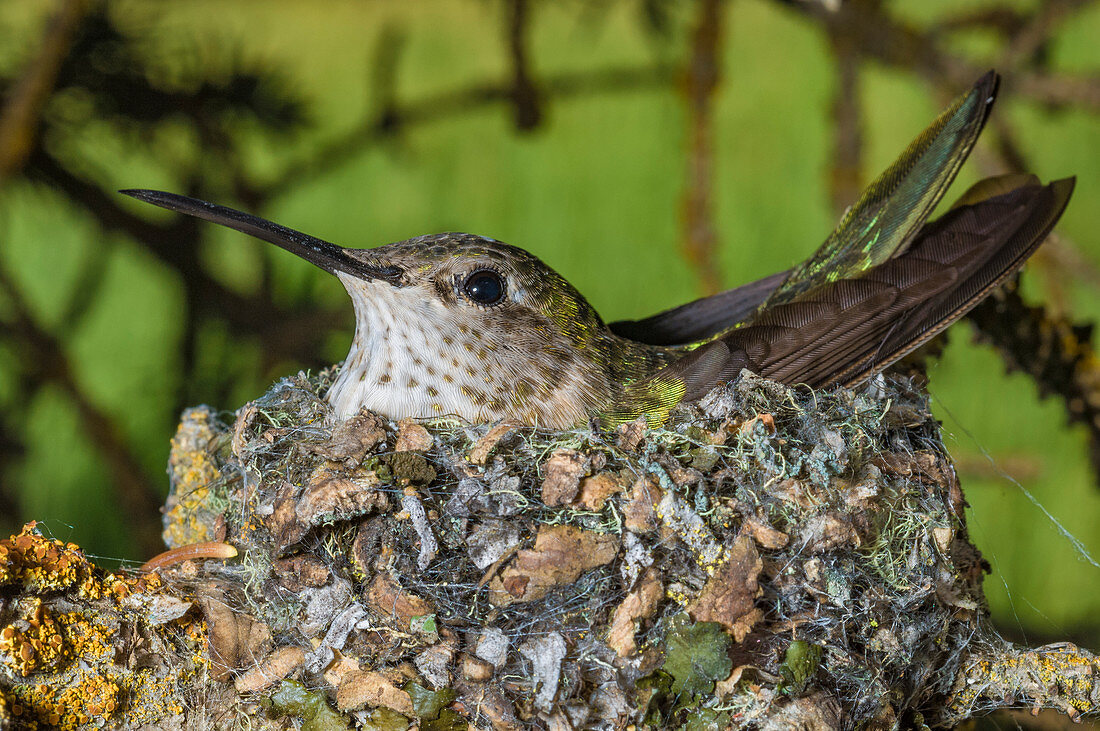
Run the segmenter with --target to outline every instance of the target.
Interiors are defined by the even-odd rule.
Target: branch
[[[1083,712],[1093,714],[1100,704],[1100,658],[1069,643],[1060,643],[1032,649],[997,643],[986,650],[970,654],[963,662],[955,681],[954,688],[944,710],[942,721],[945,726],[954,726],[967,719],[995,709],[1029,707],[1034,716],[1044,709],[1055,709],[1078,721]]]
[[[386,109],[382,117],[369,120],[340,137],[325,144],[311,154],[287,166],[286,171],[271,182],[257,187],[257,193],[266,198],[273,198],[342,166],[358,152],[385,140],[406,127],[442,121],[482,108],[514,101],[514,84],[484,83],[450,92],[445,92],[417,101]],[[566,72],[546,77],[542,83],[542,98],[564,99],[591,94],[632,91],[667,86],[674,77],[673,70],[660,64],[649,68],[611,68],[593,72]]]
[[[714,294],[722,287],[717,258],[718,239],[712,212],[713,162],[713,133],[712,110],[714,97],[720,81],[720,49],[724,27],[724,0],[700,0],[691,45],[691,57],[683,78],[683,94],[689,120],[686,180],[682,201],[683,249],[688,262],[694,269],[704,295]]]
[[[513,74],[513,89],[512,94],[515,112],[514,118],[517,129],[521,131],[530,131],[537,127],[542,118],[539,95],[530,71],[527,34],[530,26],[530,0],[508,0],[508,42]]]
[[[86,436],[105,460],[111,474],[115,497],[120,510],[131,517],[135,543],[146,556],[159,552],[161,545],[159,521],[159,492],[129,448],[112,419],[91,401],[78,384],[61,343],[52,335],[37,325],[17,287],[4,270],[0,269],[0,290],[8,301],[12,319],[6,325],[6,330],[14,336],[15,344],[24,351],[19,360],[24,370],[35,373],[61,388],[75,407]]]
[[[61,65],[69,52],[74,35],[90,4],[89,0],[61,0],[58,9],[48,23],[38,54],[29,61],[21,77],[11,90],[0,112],[0,185],[22,169],[36,145],[41,114],[54,88]]]

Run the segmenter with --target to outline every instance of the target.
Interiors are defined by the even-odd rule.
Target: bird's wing
[[[848,210],[835,230],[811,257],[791,270],[636,321],[620,321],[609,325],[615,334],[652,345],[674,346],[703,341],[739,326],[770,307],[791,302],[803,294],[828,283],[853,278],[903,251],[937,204],[971,150],[984,125],[996,94],[998,78],[992,70],[980,79],[968,93],[957,98],[863,194],[859,201]]]
[[[1044,239],[1062,213],[1074,188],[1072,177],[1045,185],[1029,184],[991,198],[955,208],[925,228],[906,251],[854,279],[831,282],[793,302],[768,307],[753,323],[735,330],[662,369],[648,379],[660,384],[676,384],[682,400],[698,399],[719,382],[733,379],[743,368],[787,384],[805,384],[815,388],[855,384],[903,357],[958,319],[1019,268]],[[642,380],[632,389],[640,393],[650,387]]]

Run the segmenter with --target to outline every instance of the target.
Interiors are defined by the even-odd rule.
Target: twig
[[[943,725],[952,727],[972,716],[1002,708],[1031,708],[1034,716],[1043,708],[1054,708],[1076,720],[1083,711],[1094,711],[1100,701],[1100,661],[1096,656],[1069,643],[1061,643],[1030,649],[996,643],[986,653],[972,653],[962,664],[957,675],[953,691],[944,709]]]
[[[69,51],[74,34],[88,8],[88,0],[61,0],[59,7],[47,26],[41,47],[36,55],[30,59],[22,76],[12,89],[0,112],[0,184],[23,168],[36,143],[42,110],[52,93],[61,65]]]
[[[1095,475],[1100,476],[1100,361],[1091,345],[1092,326],[1074,326],[1065,319],[1051,316],[1043,307],[1028,307],[1015,289],[1000,289],[966,315],[982,336],[996,348],[1010,369],[1022,370],[1034,380],[1043,396],[1055,393],[1063,399],[1070,421],[1083,423],[1088,430],[1090,442],[1090,457]]]
[[[528,0],[509,0],[508,41],[513,73],[513,87],[514,117],[517,129],[521,131],[529,131],[535,129],[542,119],[542,113],[539,96],[529,68],[527,33],[530,25],[530,5]]]
[[[936,84],[956,90],[966,88],[987,69],[985,64],[980,65],[943,50],[934,32],[922,31],[891,16],[879,0],[851,0],[841,4],[837,12],[826,12],[816,5],[799,3],[792,6],[830,26],[843,26],[863,54],[887,64],[912,71]],[[1051,106],[1073,105],[1093,111],[1100,110],[1100,77],[1025,70],[1018,70],[1009,81],[1014,94]]]
[[[720,50],[723,32],[724,12],[722,0],[700,0],[691,46],[691,57],[683,78],[683,91],[689,119],[687,163],[685,190],[682,201],[683,249],[690,265],[694,268],[703,292],[708,295],[717,292],[721,285],[716,254],[718,238],[712,215],[713,153],[712,105],[720,78]]]
[[[856,201],[863,187],[863,142],[859,87],[860,55],[848,36],[835,27],[830,37],[837,65],[837,85],[832,106],[835,128],[830,185],[830,194],[834,211],[840,213]]]
[[[277,196],[342,166],[359,151],[389,138],[398,131],[408,126],[441,121],[485,107],[512,101],[514,90],[512,84],[487,83],[474,85],[451,92],[444,92],[391,109],[381,118],[370,119],[344,135],[326,144],[306,157],[287,166],[285,172],[266,185],[258,186],[257,193],[268,198]],[[542,84],[543,97],[561,99],[590,94],[595,95],[611,92],[625,92],[668,85],[674,76],[672,69],[661,64],[650,67],[636,68],[632,67],[610,68],[594,72],[566,72],[545,78]]]
[[[1038,53],[1051,39],[1054,33],[1072,14],[1090,4],[1094,0],[1046,0],[1038,9],[1019,26],[1018,30],[1013,36],[999,64],[1003,68],[1017,68]]]
[[[96,447],[107,463],[113,478],[112,483],[119,507],[129,518],[135,542],[143,553],[150,556],[162,550],[158,515],[161,496],[120,434],[117,426],[108,415],[93,404],[78,384],[67,356],[60,342],[37,324],[17,287],[4,270],[0,269],[0,288],[7,300],[11,319],[5,328],[15,336],[15,342],[22,346],[25,352],[20,359],[25,367],[60,387],[66,394],[76,409],[88,438]]]

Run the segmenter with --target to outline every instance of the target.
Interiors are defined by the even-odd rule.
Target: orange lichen
[[[77,546],[46,538],[37,533],[35,521],[25,525],[20,533],[0,542],[0,584],[21,583],[34,590],[65,590],[77,585],[91,573],[92,566]]]
[[[64,687],[43,683],[13,687],[12,715],[29,728],[35,728],[37,723],[67,731],[81,728],[90,723],[106,721],[119,707],[120,684],[109,677],[81,670],[79,681]]]
[[[52,670],[63,660],[66,647],[60,624],[46,611],[40,598],[32,598],[25,601],[23,616],[0,629],[0,661],[12,668],[18,675],[25,677],[36,672]]]
[[[0,699],[0,720],[10,716],[21,727],[75,729],[105,721],[118,712],[121,698],[128,698],[127,722],[155,724],[184,711],[179,691],[183,680],[202,668],[205,633],[203,622],[187,618],[174,623],[168,632],[146,620],[143,600],[134,596],[152,592],[163,585],[156,575],[135,576],[103,572],[86,559],[78,547],[38,535],[32,522],[12,538],[0,542],[0,582],[16,585],[21,596],[9,604],[15,615],[0,631],[0,663],[11,669]],[[131,646],[118,640],[119,628],[126,626],[138,630],[145,652],[176,652],[190,659],[163,673],[148,667],[131,668],[125,657]]]

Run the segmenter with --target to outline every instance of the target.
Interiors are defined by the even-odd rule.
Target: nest
[[[220,540],[237,546],[242,559],[202,575],[215,678],[234,678],[244,695],[264,691],[271,720],[319,713],[377,728],[466,728],[569,728],[884,727],[942,722],[972,710],[982,694],[958,692],[960,665],[984,632],[981,579],[986,566],[967,539],[961,491],[922,390],[906,377],[831,393],[789,388],[748,374],[674,414],[662,430],[633,422],[610,434],[586,428],[560,433],[510,425],[470,426],[446,421],[392,423],[367,411],[335,426],[322,395],[333,373],[283,380],[225,426],[206,408],[188,410],[174,442],[165,535],[170,546]]]

